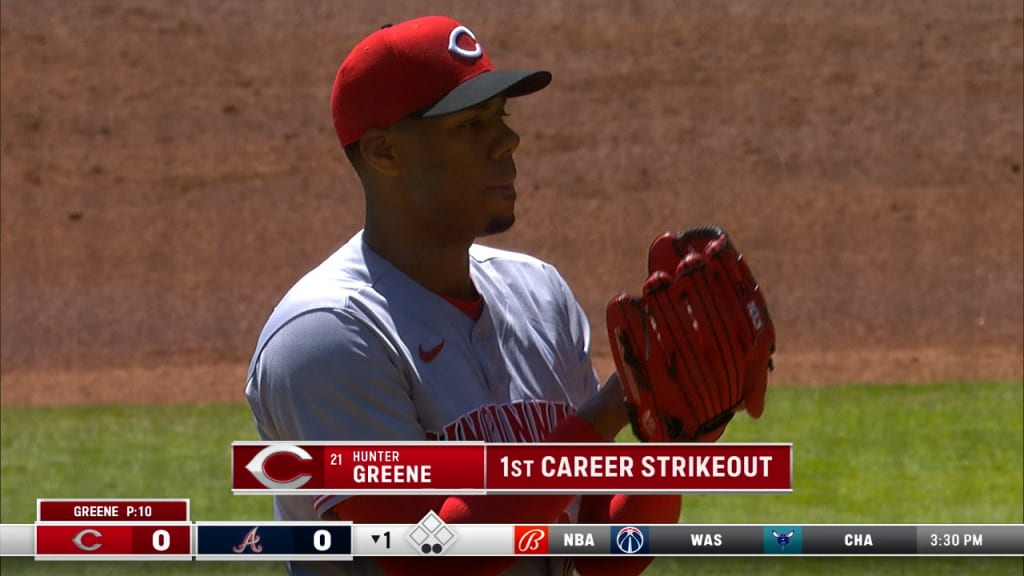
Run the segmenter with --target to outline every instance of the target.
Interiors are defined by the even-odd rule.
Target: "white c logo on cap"
[[[454,28],[450,33],[449,40],[448,50],[453,53],[467,58],[476,59],[481,57],[483,52],[482,46],[477,40],[473,32],[466,27],[461,25]],[[474,41],[475,47],[473,50],[467,50],[459,46],[457,42],[460,35],[466,34]]]

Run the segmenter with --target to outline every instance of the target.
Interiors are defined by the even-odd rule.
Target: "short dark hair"
[[[352,166],[358,170],[362,162],[360,146],[360,141],[358,140],[349,144],[344,147],[345,154]]]

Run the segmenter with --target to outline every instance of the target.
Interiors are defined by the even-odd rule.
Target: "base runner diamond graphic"
[[[440,518],[434,511],[429,511],[407,535],[407,540],[424,555],[440,555],[455,541],[456,535]]]

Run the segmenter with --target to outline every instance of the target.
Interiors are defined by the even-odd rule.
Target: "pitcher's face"
[[[403,188],[408,195],[405,205],[414,212],[413,216],[446,237],[472,240],[480,236],[499,233],[509,229],[515,221],[516,171],[513,155],[520,141],[519,135],[506,124],[505,97],[497,96],[474,107],[438,117],[402,120],[391,128],[396,129],[396,149],[402,169]]]

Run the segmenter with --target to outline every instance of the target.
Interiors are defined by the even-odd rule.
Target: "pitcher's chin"
[[[510,229],[515,224],[515,214],[513,212],[505,216],[499,216],[491,219],[485,228],[483,235],[493,235],[502,233]]]

